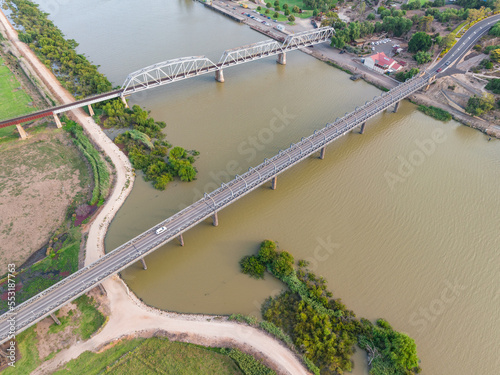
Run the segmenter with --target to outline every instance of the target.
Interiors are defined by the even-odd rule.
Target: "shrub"
[[[367,20],[375,20],[376,17],[374,13],[370,13],[369,15],[368,13]]]
[[[485,87],[486,89],[491,91],[496,94],[500,94],[500,79],[491,79]]]
[[[245,256],[240,262],[241,269],[242,273],[249,275],[255,278],[264,278],[264,274],[266,269],[266,267],[262,264],[257,256]]]
[[[438,108],[433,106],[429,106],[419,105],[418,110],[438,120],[443,121],[448,121],[452,119],[452,117],[450,113],[440,108]]]
[[[295,20],[295,19],[294,15],[290,15],[288,18],[288,19],[290,22],[294,22]]]

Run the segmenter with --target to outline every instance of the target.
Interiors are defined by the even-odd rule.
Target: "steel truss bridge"
[[[216,65],[205,56],[195,56],[179,58],[165,61],[144,68],[129,74],[121,88],[113,91],[93,96],[67,104],[61,105],[14,118],[8,120],[0,121],[0,128],[18,124],[48,116],[54,115],[107,100],[121,97],[122,99],[134,93],[209,73],[214,72],[218,81],[223,83],[223,69],[236,65],[272,56],[278,55],[278,63],[286,63],[286,53],[301,48],[329,41],[333,35],[334,29],[330,27],[324,27],[311,31],[301,32],[287,36],[282,43],[272,39],[225,51]]]
[[[496,15],[478,23],[469,29],[460,40],[448,53],[444,58],[431,69],[384,93],[324,127],[279,153],[243,174],[237,176],[203,198],[105,255],[92,264],[83,268],[25,302],[0,316],[0,343],[9,340],[13,334],[21,332],[63,306],[68,302],[90,290],[111,276],[143,258],[173,239],[180,237],[182,243],[182,234],[212,216],[214,225],[218,225],[218,212],[247,194],[270,181],[275,189],[278,175],[319,151],[322,159],[324,155],[326,146],[359,126],[363,129],[367,121],[391,106],[397,106],[402,99],[432,83],[438,73],[448,69],[449,65],[458,61],[493,24],[500,20],[500,15]],[[155,230],[165,225],[167,230],[158,235]],[[242,60],[244,56],[238,56],[235,60]]]

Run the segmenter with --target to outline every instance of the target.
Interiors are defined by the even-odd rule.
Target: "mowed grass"
[[[28,104],[32,102],[31,98],[25,91],[20,88],[21,86],[18,80],[6,65],[4,65],[4,60],[0,57],[0,119],[5,119],[28,113],[33,112],[34,108]]]
[[[99,354],[87,352],[83,353],[80,357],[67,363],[62,369],[54,374],[60,375],[65,374],[83,374],[90,375],[103,373],[121,375],[151,374],[200,375],[242,375],[241,371],[231,358],[199,346],[185,343],[172,342],[165,338],[153,338],[144,340],[138,339],[122,342],[104,352]]]

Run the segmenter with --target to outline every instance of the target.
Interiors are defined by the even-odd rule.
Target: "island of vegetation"
[[[152,181],[155,188],[162,190],[176,177],[184,181],[191,181],[195,179],[197,171],[192,165],[198,152],[194,151],[188,152],[180,147],[174,147],[164,140],[165,136],[162,131],[167,125],[163,122],[159,122],[150,117],[149,113],[136,105],[131,109],[126,108],[123,102],[119,98],[95,104],[96,108],[94,119],[104,127],[125,127],[131,130],[114,139],[128,155],[134,167],[143,171],[145,179]],[[6,0],[3,4],[3,8],[11,11],[10,17],[15,26],[19,29],[19,39],[28,45],[38,57],[54,74],[65,88],[77,99],[109,91],[112,89],[112,84],[85,56],[76,52],[77,42],[71,39],[65,39],[63,34],[48,18],[48,14],[41,11],[36,3],[26,0]]]
[[[268,298],[262,306],[262,314],[265,321],[261,323],[261,327],[272,333],[303,355],[306,365],[314,374],[342,374],[347,371],[351,371],[353,366],[351,358],[357,345],[367,352],[371,375],[412,375],[420,372],[419,361],[414,340],[407,335],[396,331],[384,319],[379,319],[375,324],[365,319],[357,319],[355,314],[344,306],[340,299],[332,299],[333,295],[327,288],[325,279],[317,276],[307,269],[307,262],[299,261],[296,270],[293,256],[285,251],[279,251],[275,242],[266,239],[261,245],[258,254],[244,257],[240,262],[242,272],[256,278],[263,278],[266,271],[286,284],[289,288],[276,297]],[[242,319],[251,324],[256,323],[252,318]]]

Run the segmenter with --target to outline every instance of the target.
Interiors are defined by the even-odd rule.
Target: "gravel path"
[[[89,340],[78,343],[58,353],[55,357],[41,365],[33,374],[50,374],[58,367],[88,350],[95,350],[112,341],[125,336],[133,336],[145,331],[162,330],[178,335],[177,339],[205,345],[233,345],[267,359],[266,363],[283,374],[309,374],[293,353],[278,341],[256,329],[219,318],[200,315],[186,315],[169,313],[146,306],[133,294],[118,276],[114,276],[102,283],[109,299],[111,313],[107,324]],[[104,254],[104,240],[107,229],[114,216],[125,201],[133,186],[134,176],[132,167],[128,159],[83,110],[73,110],[70,116],[82,125],[89,136],[111,159],[116,169],[116,182],[112,193],[91,225],[86,246],[86,265],[95,261]],[[55,77],[38,59],[28,46],[20,42],[15,31],[3,13],[0,10],[0,22],[6,29],[8,38],[37,73],[41,79],[61,103],[69,103],[75,100],[60,84]]]

